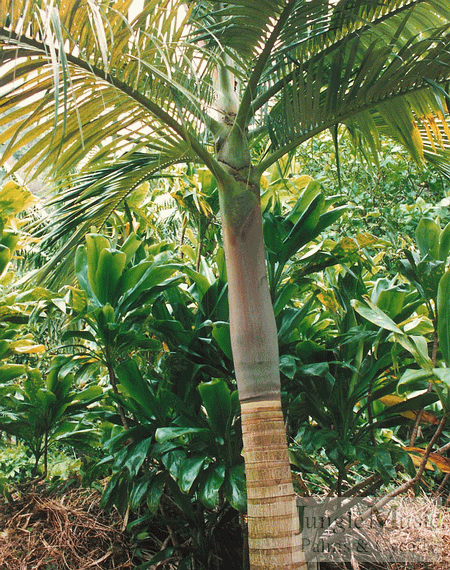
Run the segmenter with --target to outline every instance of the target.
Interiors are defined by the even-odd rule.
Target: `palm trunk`
[[[294,570],[306,567],[299,530],[299,518],[291,476],[286,435],[281,407],[281,395],[277,330],[267,278],[260,201],[260,175],[253,169],[246,134],[235,120],[239,106],[234,88],[235,80],[225,67],[218,67],[216,79],[217,105],[221,127],[217,134],[216,145],[217,159],[228,175],[218,180],[222,226],[228,281],[230,330],[233,358],[240,402],[246,471],[249,557],[251,570]]]
[[[247,484],[250,570],[261,570],[298,569],[306,566],[301,548],[301,536],[299,532],[299,520],[289,463],[287,443],[280,398],[279,358],[276,325],[267,281],[259,197],[259,189],[251,186],[246,175],[242,181],[235,170],[229,170],[236,182],[233,189],[221,189],[221,209],[228,278],[231,338],[234,362],[242,413],[242,424]]]

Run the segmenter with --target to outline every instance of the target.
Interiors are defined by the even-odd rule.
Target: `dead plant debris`
[[[131,546],[121,529],[122,519],[117,513],[106,513],[99,508],[100,493],[91,490],[73,489],[61,495],[56,492],[49,494],[34,489],[21,496],[13,496],[13,501],[9,503],[0,499],[0,570],[127,570],[135,567]]]
[[[24,493],[14,493],[11,503],[0,497],[0,570],[131,570],[143,561],[134,559],[132,545],[123,531],[124,519],[116,512],[105,513],[99,506],[101,494],[97,491],[74,488],[63,493],[36,487]],[[397,498],[395,504],[396,520],[392,520],[393,505],[388,505],[380,514],[386,518],[384,537],[377,530],[373,537],[379,550],[379,563],[361,564],[354,562],[343,565],[320,563],[320,570],[343,568],[354,570],[446,570],[450,567],[450,509],[426,497],[422,497],[422,502],[406,497],[402,499]],[[425,561],[413,563],[405,562],[389,563],[390,554],[399,552],[406,545],[412,545],[422,553]],[[166,528],[161,528],[161,545],[156,538],[148,555],[148,560],[159,550],[165,548],[170,539]],[[158,570],[173,568],[170,560],[156,565]]]

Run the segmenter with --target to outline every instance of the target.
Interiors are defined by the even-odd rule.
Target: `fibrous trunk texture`
[[[288,570],[307,568],[301,549],[301,535],[299,531],[299,519],[290,471],[283,415],[279,402],[269,400],[264,402],[244,402],[241,407],[245,465],[246,465],[249,547],[251,570],[284,569]]]

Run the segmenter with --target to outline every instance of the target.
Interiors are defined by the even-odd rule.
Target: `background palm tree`
[[[133,0],[71,2],[38,0],[0,0],[1,95],[0,142],[6,144],[3,160],[32,142],[15,167],[27,166],[33,175],[47,173],[57,182],[53,205],[56,209],[53,228],[43,242],[48,247],[64,236],[69,238],[40,274],[62,276],[72,264],[70,254],[93,224],[100,229],[119,204],[140,184],[174,164],[195,161],[208,167],[218,182],[229,287],[231,339],[241,406],[247,479],[250,556],[252,569],[302,567],[295,498],[291,481],[281,406],[276,326],[267,282],[259,200],[260,180],[264,170],[324,129],[331,129],[337,142],[337,125],[346,125],[357,138],[376,152],[379,132],[389,133],[403,143],[417,161],[427,159],[443,166],[449,131],[445,122],[447,95],[444,89],[450,77],[450,0],[342,0],[334,2],[324,0],[206,1],[148,0],[133,21],[127,16]]]

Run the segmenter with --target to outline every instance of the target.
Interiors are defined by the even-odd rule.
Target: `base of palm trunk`
[[[301,535],[299,531],[299,518],[295,494],[293,489],[282,410],[279,402],[275,401],[241,403],[244,452],[247,486],[249,553],[251,570],[296,570],[307,567],[301,547]]]

